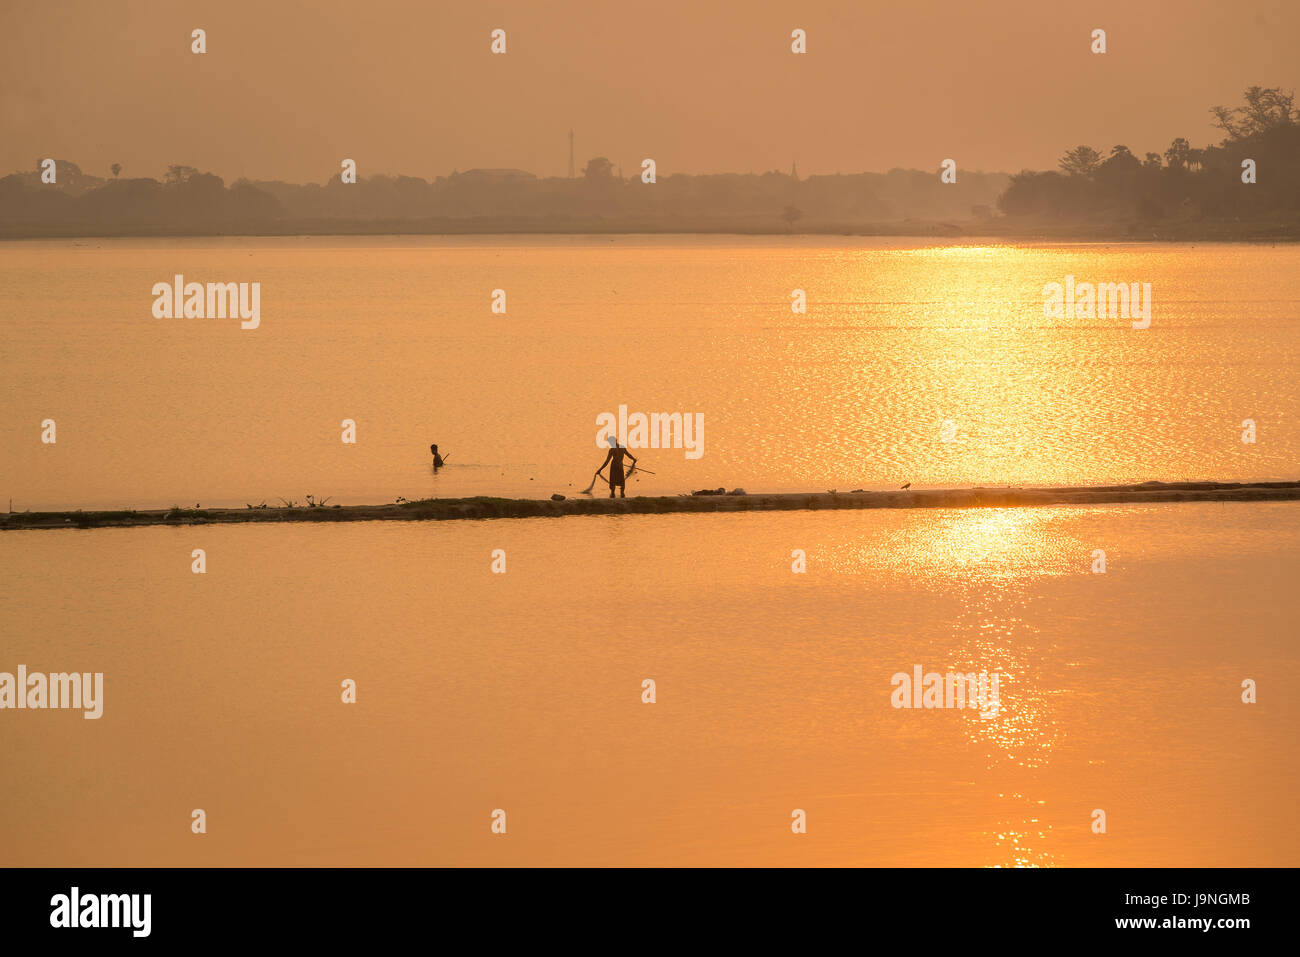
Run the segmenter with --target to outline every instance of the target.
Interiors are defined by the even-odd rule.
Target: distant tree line
[[[112,180],[84,174],[76,164],[58,160],[55,184],[43,184],[38,170],[0,178],[0,223],[9,235],[63,233],[83,224],[100,233],[166,231],[223,232],[275,230],[289,223],[328,231],[330,224],[428,222],[440,227],[477,223],[564,229],[567,225],[597,224],[687,228],[734,227],[776,232],[835,224],[915,220],[968,220],[974,215],[988,215],[1009,178],[1005,174],[961,171],[956,184],[941,184],[937,172],[895,169],[887,173],[809,176],[773,171],[759,174],[661,175],[653,185],[641,183],[640,174],[623,179],[607,157],[593,157],[577,178],[538,178],[521,170],[471,170],[429,180],[408,176],[372,175],[346,184],[338,173],[322,185],[240,179],[227,187],[221,178],[189,166],[171,165],[162,179],[120,177],[120,165],[114,163]]]
[[[1008,216],[1140,223],[1201,219],[1255,221],[1272,219],[1293,224],[1300,222],[1300,112],[1294,107],[1294,94],[1275,88],[1253,87],[1244,92],[1245,105],[1237,108],[1213,107],[1214,124],[1226,134],[1218,146],[1193,147],[1187,139],[1178,136],[1163,153],[1147,152],[1140,158],[1125,145],[1114,145],[1106,155],[1084,144],[1064,153],[1059,172],[1024,171],[1013,176],[997,205]],[[1254,184],[1243,183],[1243,162],[1254,160]]]
[[[55,183],[43,183],[39,169],[0,177],[0,232],[8,236],[98,234],[378,231],[495,231],[674,230],[851,232],[873,223],[903,224],[899,231],[934,232],[934,224],[979,222],[975,230],[1009,228],[992,222],[994,206],[1004,212],[1008,224],[1094,223],[1138,233],[1147,224],[1208,223],[1278,224],[1287,235],[1300,231],[1300,117],[1291,94],[1276,88],[1250,87],[1239,108],[1214,107],[1211,112],[1224,137],[1220,144],[1195,147],[1179,136],[1161,153],[1138,154],[1119,144],[1105,154],[1085,144],[1065,152],[1058,171],[1006,174],[960,171],[955,185],[941,183],[937,169],[799,177],[793,173],[661,175],[653,186],[642,183],[639,174],[624,178],[607,157],[593,157],[577,178],[539,178],[520,170],[470,170],[428,180],[409,176],[372,175],[347,184],[337,172],[323,184],[239,179],[227,187],[220,177],[183,165],[171,165],[162,179],[121,177],[121,164],[111,164],[111,180],[86,174],[74,163],[57,160]],[[1256,182],[1242,183],[1244,160],[1253,160]]]

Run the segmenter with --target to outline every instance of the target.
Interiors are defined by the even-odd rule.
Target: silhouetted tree
[[[1114,222],[1151,223],[1171,217],[1184,224],[1204,220],[1231,220],[1248,229],[1265,229],[1276,235],[1300,235],[1300,112],[1295,107],[1292,94],[1275,88],[1250,87],[1244,94],[1245,106],[1230,110],[1216,106],[1213,111],[1227,137],[1221,146],[1193,147],[1185,137],[1175,138],[1163,155],[1149,151],[1141,163],[1125,145],[1115,145],[1103,163],[1092,149],[1082,146],[1065,153],[1059,168],[1071,175],[1025,172],[1013,177],[997,204],[1009,216],[1075,217]],[[1240,170],[1245,159],[1251,159],[1271,173],[1249,189],[1242,189]]]
[[[185,182],[200,172],[195,167],[176,164],[169,165],[163,181],[165,185],[177,185]]]
[[[1101,162],[1100,154],[1094,149],[1085,145],[1081,145],[1067,152],[1060,161],[1059,165],[1062,170],[1072,175],[1087,175],[1093,172]]]
[[[1179,137],[1174,139],[1169,148],[1165,151],[1164,156],[1170,169],[1186,169],[1191,148],[1189,143],[1185,138]]]
[[[613,164],[608,158],[601,156],[589,160],[583,171],[584,177],[589,181],[607,181],[613,179]]]
[[[111,165],[110,169],[114,178],[116,180],[122,168],[121,164],[116,162]]]
[[[1253,86],[1244,91],[1246,106],[1230,109],[1220,106],[1211,107],[1211,111],[1216,117],[1216,126],[1224,130],[1226,134],[1223,144],[1261,134],[1280,126],[1293,125],[1300,121],[1300,112],[1294,108],[1294,92],[1284,92],[1279,88],[1265,88]]]
[[[1110,155],[1098,168],[1099,170],[1124,171],[1140,168],[1141,164],[1126,146],[1118,145],[1112,148]]]

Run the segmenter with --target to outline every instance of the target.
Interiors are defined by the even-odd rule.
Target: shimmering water
[[[95,722],[69,712],[0,711],[0,864],[612,864],[1291,865],[1300,863],[1294,809],[1300,659],[1295,650],[1300,503],[1205,504],[1071,508],[677,515],[520,521],[197,527],[11,532],[0,535],[0,669],[104,671],[104,716]],[[912,669],[1001,671],[1000,713],[892,708],[891,675]],[[191,809],[207,810],[208,834],[190,834]],[[207,550],[208,573],[191,574],[192,549]],[[1240,702],[1244,678],[1258,681],[1259,703]],[[794,808],[808,812],[808,834],[791,835]],[[507,836],[490,833],[490,814],[507,811]],[[357,681],[357,704],[339,702],[344,678]],[[491,573],[492,550],[506,550],[507,574]],[[792,550],[806,550],[807,573],[791,573]],[[657,682],[657,703],[641,703],[643,679]],[[1107,834],[1091,833],[1093,810],[1107,812]],[[1107,551],[1107,573],[1091,573],[1094,549]]]
[[[0,542],[0,670],[104,671],[105,714],[0,711],[0,864],[1296,864],[1295,784],[1297,503],[616,517],[467,523],[243,526],[4,532]],[[595,417],[617,411],[704,413],[704,457],[646,448],[631,494],[741,485],[752,491],[964,484],[1294,478],[1300,455],[1300,249],[1262,246],[921,246],[891,239],[582,238],[126,240],[0,244],[0,494],[17,508],[227,505],[327,496],[346,504],[441,495],[572,495],[600,462]],[[261,282],[261,328],[242,332],[235,320],[153,319],[151,287],[179,272],[191,281]],[[999,713],[893,709],[890,677],[919,665],[927,671],[999,671]],[[1153,322],[1044,318],[1042,286],[1064,280],[1152,283]],[[427,464],[432,440],[451,458],[436,477]],[[191,809],[208,811],[209,834],[190,834]],[[492,809],[507,810],[508,836],[490,834]],[[790,834],[792,809],[808,812],[808,834]],[[345,677],[358,682],[357,705],[338,700]],[[1245,678],[1259,682],[1259,704],[1240,702]],[[342,419],[356,420],[358,444],[340,442]],[[193,549],[207,551],[207,574],[191,574]],[[493,549],[506,550],[507,574],[490,572]],[[1107,812],[1108,834],[1091,833],[1093,810]],[[491,313],[492,290],[506,290],[506,315]],[[793,289],[807,292],[808,313],[790,311]],[[57,422],[57,443],[40,442],[43,419]],[[791,573],[793,550],[807,552],[807,574]],[[1107,574],[1091,573],[1094,550],[1107,552]],[[657,682],[657,703],[641,703],[644,679]],[[1242,443],[1243,420],[1255,421],[1258,442]]]
[[[646,450],[631,494],[739,485],[751,491],[997,483],[1294,478],[1300,457],[1300,248],[1244,245],[919,246],[898,240],[813,238],[496,237],[472,238],[101,240],[0,244],[0,501],[12,497],[15,508],[231,505],[322,497],[349,504],[433,496],[570,494],[586,485],[603,455],[594,442],[601,412],[699,412],[705,415],[704,456],[689,461],[682,450]],[[192,281],[261,282],[261,327],[242,332],[234,320],[154,319],[151,287],[179,273]],[[1045,319],[1042,287],[1069,274],[1081,281],[1152,283],[1152,327],[1135,331],[1127,319]],[[429,467],[429,442],[450,453],[449,467],[435,477]],[[357,445],[340,442],[343,419],[357,422]],[[57,422],[57,444],[40,443],[44,419]],[[506,315],[491,313],[492,290],[506,290]],[[807,292],[807,315],[790,311],[794,289]],[[1242,421],[1255,420],[1258,442],[1242,444]]]

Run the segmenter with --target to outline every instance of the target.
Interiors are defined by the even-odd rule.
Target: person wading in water
[[[605,466],[609,465],[609,475],[608,480],[611,498],[615,497],[615,489],[618,488],[620,497],[625,497],[625,486],[626,478],[624,472],[623,461],[625,457],[631,459],[633,471],[636,465],[636,458],[627,449],[620,447],[616,437],[610,436],[607,441],[610,447],[605,460],[597,471],[597,475],[604,470]]]
[[[433,466],[436,470],[444,465],[444,461],[438,450],[438,446],[435,444],[431,444],[430,449],[433,459]]]

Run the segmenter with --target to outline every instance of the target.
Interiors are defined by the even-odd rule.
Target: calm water
[[[1300,503],[690,515],[485,522],[115,529],[0,534],[0,670],[104,671],[105,717],[42,710],[0,713],[0,864],[629,864],[1298,865],[1294,792]],[[598,238],[29,242],[0,244],[0,495],[18,508],[244,504],[317,495],[345,504],[453,494],[542,495],[584,487],[602,455],[593,442],[600,412],[704,412],[704,457],[646,449],[631,494],[742,485],[751,491],[993,483],[1296,478],[1300,452],[1300,248],[1254,246],[927,246],[873,240]],[[241,332],[235,320],[153,319],[151,286],[180,272],[193,281],[262,282],[261,329]],[[895,710],[890,676],[914,667],[1002,673],[1001,712]],[[1153,322],[1044,319],[1042,286],[1065,278],[1153,284]],[[427,466],[431,440],[452,456],[436,477]],[[489,833],[494,807],[508,811],[508,837]],[[808,811],[808,835],[790,835],[791,809]],[[1242,679],[1259,681],[1259,704],[1240,703]],[[190,835],[194,807],[208,811],[209,834]],[[358,681],[356,706],[338,701],[343,678]],[[358,445],[339,442],[342,419],[358,422]],[[808,291],[808,315],[789,311],[794,288]],[[791,574],[791,550],[807,551],[808,574]],[[207,574],[190,573],[192,549],[207,550]],[[1093,808],[1108,813],[1107,835],[1090,833]],[[657,681],[658,703],[641,704],[642,679]],[[507,315],[489,311],[495,288],[507,290]],[[57,445],[39,442],[45,418],[57,421]],[[495,548],[507,550],[507,574],[489,572]],[[1096,548],[1107,551],[1108,574],[1089,572]],[[1240,442],[1244,418],[1256,420],[1258,443]]]
[[[699,515],[451,523],[114,529],[0,534],[0,667],[106,672],[105,716],[94,722],[64,711],[0,714],[0,864],[612,864],[1295,865],[1300,862],[1294,811],[1300,661],[1295,650],[1300,503]],[[1001,670],[1002,713],[894,710],[889,676],[918,664],[932,670]],[[190,809],[207,810],[209,834],[189,834]],[[808,835],[790,835],[791,809],[808,811]],[[492,809],[507,810],[508,836],[489,834]],[[1240,682],[1258,680],[1259,704],[1240,704]],[[190,574],[190,551],[207,549],[208,574]],[[1089,573],[1092,549],[1108,551],[1108,574]],[[808,574],[790,573],[791,549],[807,550]],[[1092,809],[1107,811],[1109,834],[1090,834]],[[358,681],[358,704],[340,704],[339,683]],[[493,548],[507,549],[507,574],[489,573]],[[641,681],[656,679],[658,703],[641,704]]]
[[[349,504],[443,495],[546,495],[583,488],[604,453],[595,448],[595,419],[600,412],[701,412],[705,415],[704,457],[692,462],[679,450],[646,450],[632,494],[739,485],[751,491],[996,483],[1295,478],[1300,460],[1300,248],[1236,245],[916,246],[893,240],[802,238],[478,238],[104,240],[0,244],[0,501],[11,497],[15,508],[234,505],[318,496]],[[1155,304],[1151,329],[1134,332],[1127,320],[1048,320],[1042,314],[1042,287],[1069,274],[1085,281],[1151,282]],[[242,332],[234,320],[153,319],[151,286],[178,273],[193,281],[261,282],[261,328]],[[434,440],[450,453],[450,467],[434,477],[426,448]],[[507,315],[492,315],[489,296],[498,287],[507,292]],[[358,422],[358,445],[339,441],[344,418]],[[40,422],[57,421],[57,445],[40,443]],[[790,312],[795,287],[808,293],[808,315]],[[1258,443],[1239,441],[1244,418],[1257,421]],[[955,442],[939,441],[945,419],[956,429]]]

